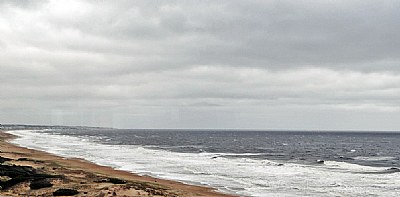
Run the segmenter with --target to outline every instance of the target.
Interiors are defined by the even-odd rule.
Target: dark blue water
[[[64,134],[82,137],[97,137],[101,136],[103,140],[99,143],[118,145],[140,145],[155,149],[161,149],[175,152],[196,153],[204,152],[213,153],[255,153],[257,154],[234,155],[221,155],[224,157],[245,157],[255,159],[266,159],[270,160],[309,164],[314,164],[318,160],[343,161],[356,164],[369,166],[392,167],[400,167],[400,133],[388,132],[334,132],[276,131],[255,131],[213,130],[132,130],[98,129],[84,129],[65,129],[46,132]]]

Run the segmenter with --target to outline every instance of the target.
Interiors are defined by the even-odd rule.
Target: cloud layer
[[[396,1],[336,1],[332,2],[286,1],[106,1],[1,1],[0,6],[0,112],[0,121],[10,123],[71,124],[138,128],[142,127],[173,128],[242,128],[279,129],[341,129],[394,130],[399,129],[400,107],[400,23],[398,23],[400,3]]]

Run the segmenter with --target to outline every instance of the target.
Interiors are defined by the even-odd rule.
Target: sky
[[[132,1],[128,0],[108,1],[63,0],[41,1],[0,1],[0,123],[97,126],[121,128],[190,128],[294,130],[400,130],[400,1],[395,0],[291,1],[280,0],[258,1],[211,0],[175,1]]]

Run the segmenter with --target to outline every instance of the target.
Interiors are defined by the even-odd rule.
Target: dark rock
[[[100,178],[95,180],[94,181],[94,182],[99,183],[108,183],[119,184],[123,184],[128,183],[124,180],[123,180],[116,178]]]
[[[19,177],[15,177],[9,180],[4,182],[0,182],[0,186],[3,190],[13,186],[19,183],[23,182],[27,180],[26,178],[22,176],[17,176]]]
[[[31,176],[35,174],[36,174],[36,170],[33,168],[29,166],[18,166],[12,165],[14,166],[1,165],[0,168],[0,176],[7,176],[11,178],[13,178],[19,176]]]
[[[116,178],[109,178],[109,182],[115,184],[125,184],[126,182],[127,181]]]
[[[34,180],[39,180],[47,178],[59,178],[60,176],[51,175],[38,173],[35,169],[29,166],[19,166],[11,165],[13,166],[5,165],[0,165],[0,176],[7,176],[12,179],[5,181],[0,181],[0,186],[3,190],[22,182]]]
[[[44,162],[40,160],[36,160],[27,158],[18,158],[17,161],[29,161],[37,163],[44,163]]]
[[[73,196],[77,194],[78,194],[80,193],[76,190],[72,189],[60,189],[56,190],[54,193],[53,191],[53,196]]]
[[[319,164],[324,164],[325,161],[323,160],[317,160],[316,162]]]
[[[0,163],[4,163],[4,162],[12,160],[12,159],[7,158],[3,157],[0,156]]]
[[[108,182],[108,179],[103,179],[105,178],[101,179],[97,179],[93,181],[96,183],[103,183]]]
[[[54,185],[52,184],[51,184],[49,180],[45,179],[38,179],[40,180],[35,180],[30,183],[30,188],[33,189],[39,189],[48,187],[52,187]]]

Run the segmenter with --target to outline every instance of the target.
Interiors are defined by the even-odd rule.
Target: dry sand
[[[233,196],[219,193],[210,188],[198,186],[194,186],[172,181],[137,175],[129,172],[112,169],[111,167],[100,166],[90,162],[80,159],[73,159],[56,156],[46,152],[23,148],[7,142],[7,141],[15,136],[0,131],[0,157],[13,159],[10,161],[6,161],[1,165],[9,165],[30,166],[34,168],[39,172],[45,174],[56,175],[56,178],[50,178],[48,179],[54,186],[34,190],[30,188],[30,181],[25,181],[7,189],[0,190],[0,196],[53,196],[53,192],[60,188],[75,189],[80,193],[74,196],[96,196],[100,197],[105,196],[217,196],[226,197]],[[111,183],[110,178],[115,178],[126,181],[126,183],[120,184]],[[9,177],[0,177],[2,182]]]

